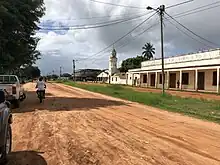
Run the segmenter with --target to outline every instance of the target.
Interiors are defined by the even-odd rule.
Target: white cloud
[[[37,48],[42,52],[43,56],[37,63],[45,74],[52,70],[56,70],[61,65],[65,66],[63,71],[71,72],[72,68],[72,59],[77,59],[81,60],[77,64],[77,68],[81,68],[85,67],[90,68],[108,68],[108,60],[111,49],[106,53],[102,53],[96,56],[92,56],[103,48],[110,44],[126,33],[143,20],[144,18],[104,28],[85,30],[70,30],[61,32],[59,31],[50,31],[48,32],[42,31],[36,34],[42,40],[40,40]],[[86,24],[91,24],[108,21],[121,18],[113,15],[122,15],[122,17],[128,17],[129,13],[142,13],[146,10],[140,10],[117,7],[97,3],[87,0],[74,1],[72,0],[45,0],[46,10],[46,15],[41,20],[44,22],[48,21],[53,24],[44,24],[50,26],[57,26],[61,25],[66,26],[70,26]],[[119,61],[121,61],[126,58],[135,56],[142,53],[141,47],[147,42],[152,42],[156,49],[156,57],[160,57],[160,26],[156,26],[135,40],[132,40],[132,35],[135,35],[150,26],[158,20],[157,15],[152,21],[142,27],[115,45],[118,55]],[[177,19],[197,33],[219,44],[220,46],[219,36],[220,21],[216,21],[219,11],[219,7],[211,10],[180,18]],[[165,56],[192,51],[195,51],[205,47],[184,35],[169,24],[165,23],[164,35],[165,43]],[[161,4],[171,5],[181,2],[178,0],[151,0],[147,1],[143,0],[136,1],[130,0],[109,0],[105,2],[110,2],[143,7],[149,5],[157,8]],[[204,5],[212,2],[216,2],[216,0],[211,0],[208,2],[205,0],[194,0],[194,2],[167,10],[167,12],[172,15],[192,9],[201,5]],[[107,15],[112,15],[112,17],[85,20],[78,18],[106,16]],[[120,45],[122,45],[129,41],[131,41],[129,45],[120,49],[117,49]],[[129,14],[132,16],[136,14]]]

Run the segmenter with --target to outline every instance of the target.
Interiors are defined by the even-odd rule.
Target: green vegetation
[[[134,91],[133,89],[122,87],[124,86],[116,85],[110,85],[86,84],[76,83],[68,81],[63,81],[64,84],[84,89],[90,91],[99,93],[127,100],[140,103],[165,110],[179,113],[198,118],[220,123],[220,102],[218,101],[210,101],[202,99],[187,98],[183,98],[175,96],[158,94],[159,93],[151,93]]]
[[[0,62],[0,72],[5,73],[13,73],[20,72],[19,70],[21,66],[30,66],[36,62],[40,57],[40,52],[36,50],[37,44],[39,40],[35,35],[39,28],[37,24],[39,23],[40,19],[44,14],[45,9],[43,0],[1,0],[0,3]]]
[[[141,67],[141,63],[144,61],[151,60],[153,57],[155,53],[155,49],[151,43],[147,43],[141,48],[143,49],[142,56],[137,55],[137,57],[129,58],[123,61],[121,65],[120,71],[122,72],[126,72],[130,69],[134,69],[139,68]]]

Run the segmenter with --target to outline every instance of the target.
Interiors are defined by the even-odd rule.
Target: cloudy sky
[[[89,0],[45,0],[46,12],[39,25],[42,29],[36,34],[40,39],[37,49],[41,51],[43,57],[37,63],[43,74],[47,74],[54,70],[57,74],[61,65],[63,72],[72,72],[72,59],[77,60],[76,65],[76,69],[87,68],[108,68],[108,60],[112,47],[97,55],[94,55],[98,52],[120,38],[151,15],[144,8],[149,5],[155,8],[162,4],[169,6],[185,1],[183,0],[109,0],[98,0],[103,2],[119,4],[130,6],[137,6],[141,9],[134,8],[120,7],[99,3]],[[176,7],[170,8],[166,10],[168,14],[175,17],[178,21],[197,34],[214,43],[207,42],[187,32],[188,36],[180,31],[168,21],[165,21],[164,26],[165,56],[172,56],[212,48],[220,47],[220,22],[218,17],[220,13],[220,2],[203,8],[195,9],[202,6],[217,2],[217,0],[194,0],[193,2]],[[129,35],[114,45],[118,54],[118,63],[127,58],[142,54],[142,46],[147,42],[151,42],[156,49],[156,53],[155,57],[160,57],[160,35],[159,16],[157,14]],[[81,25],[91,25],[132,18],[136,17],[142,15],[142,17],[121,23],[99,28],[87,29],[74,29],[72,28]],[[136,36],[153,25],[153,27],[141,35]],[[191,10],[192,14],[188,15],[180,14]],[[174,22],[178,28],[185,30]],[[209,10],[201,11],[208,8]]]

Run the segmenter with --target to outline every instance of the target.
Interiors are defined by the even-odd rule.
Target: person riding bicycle
[[[37,90],[37,93],[38,95],[38,91],[43,91],[44,99],[45,97],[45,93],[46,85],[44,81],[43,82],[43,77],[40,77],[38,81],[37,82],[36,86]]]

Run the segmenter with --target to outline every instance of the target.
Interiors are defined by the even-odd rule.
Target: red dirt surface
[[[59,84],[48,84],[47,95],[44,103],[40,104],[34,91],[35,84],[29,83],[24,86],[28,91],[26,100],[21,105],[20,109],[14,110],[13,137],[13,151],[9,158],[8,165],[220,165],[220,125],[199,120],[164,111],[158,109],[105,96]]]

